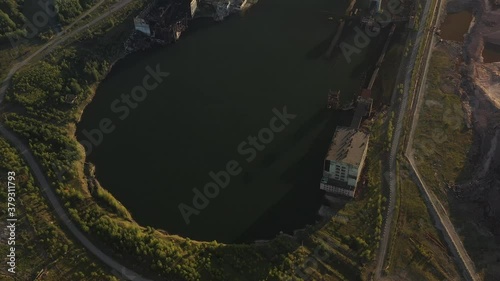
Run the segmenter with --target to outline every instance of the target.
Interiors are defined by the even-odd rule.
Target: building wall
[[[326,181],[320,183],[320,189],[333,193],[353,197],[355,193],[356,189],[364,164],[367,155],[368,145],[366,145],[362,155],[360,166],[352,165],[341,162],[329,160],[325,160],[324,167],[323,176],[327,178],[338,180],[347,184],[347,185],[352,188],[348,189],[341,188],[331,185],[327,184]]]
[[[331,193],[338,194],[351,197],[354,197],[355,190],[349,190],[341,188],[331,185],[323,183],[320,183],[320,189]]]
[[[351,186],[355,186],[359,177],[360,171],[357,166],[347,164],[340,162],[335,161],[331,161],[325,160],[325,169],[323,173],[323,177],[324,176],[344,182],[346,182]],[[326,171],[326,167],[329,167],[329,171]]]
[[[134,25],[136,30],[146,34],[149,36],[151,36],[151,30],[149,24],[146,23],[143,19],[139,18],[135,18],[134,21]]]

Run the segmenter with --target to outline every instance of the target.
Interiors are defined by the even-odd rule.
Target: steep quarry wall
[[[500,62],[484,63],[483,54],[486,42],[500,46],[500,10],[493,10],[489,0],[478,0],[471,3],[475,3],[475,21],[466,41],[465,50],[469,58],[470,75],[475,84],[496,107],[500,109]]]
[[[474,129],[474,143],[468,155],[472,177],[470,181],[458,183],[454,188],[457,200],[451,200],[454,210],[461,210],[457,213],[462,215],[459,232],[463,239],[469,254],[473,253],[475,265],[482,272],[485,281],[496,281],[500,275],[500,107],[500,62],[486,63],[483,58],[483,53],[486,45],[500,43],[500,9],[492,8],[492,0],[448,0],[447,7],[447,13],[458,13],[466,10],[472,12],[473,19],[465,38],[464,42],[446,42],[443,46],[451,53],[464,58],[458,61],[461,81],[452,82],[458,89],[463,101],[463,106],[467,114],[468,124]]]

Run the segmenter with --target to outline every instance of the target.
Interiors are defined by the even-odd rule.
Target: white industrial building
[[[147,35],[147,36],[151,36],[151,29],[150,25],[142,18],[136,17],[135,16],[134,21],[135,30],[139,31]]]
[[[320,184],[320,189],[324,190],[328,192],[347,196],[354,197],[359,178],[362,170],[367,153],[369,138],[368,134],[356,128],[341,127],[337,127],[330,147],[325,158],[324,164],[323,177]]]

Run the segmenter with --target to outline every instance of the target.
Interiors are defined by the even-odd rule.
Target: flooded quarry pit
[[[274,0],[260,1],[242,15],[234,15],[219,24],[207,19],[195,19],[178,42],[166,47],[135,53],[118,62],[105,80],[101,83],[93,100],[86,109],[78,126],[77,135],[80,141],[85,140],[104,122],[113,128],[89,154],[87,161],[94,163],[98,181],[127,207],[136,221],[142,225],[160,228],[170,233],[207,241],[233,242],[272,238],[281,231],[288,232],[315,223],[324,194],[319,188],[325,154],[337,125],[349,126],[353,111],[330,111],[326,109],[327,95],[331,89],[340,90],[342,102],[350,102],[360,90],[368,68],[375,63],[380,51],[378,37],[348,61],[339,51],[327,60],[324,56],[339,23],[331,19],[344,14],[348,1],[327,1]],[[148,83],[147,93],[132,102],[129,97],[148,75],[152,77]],[[358,23],[347,24],[342,40],[353,42],[353,29]]]
[[[462,12],[448,14],[445,19],[440,28],[441,32],[440,34],[443,39],[448,40],[463,42],[464,40],[464,35],[468,32],[473,16],[470,11],[460,11]]]

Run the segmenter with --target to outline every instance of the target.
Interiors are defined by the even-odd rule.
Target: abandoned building
[[[197,0],[192,0],[191,2],[180,0],[155,0],[148,5],[138,16],[134,18],[134,24],[135,30],[153,39],[159,43],[169,43],[178,39],[183,31],[187,28],[187,21],[194,16],[197,9]]]
[[[330,147],[324,161],[323,177],[320,183],[320,189],[324,190],[331,193],[338,194],[351,197],[355,196],[356,189],[368,150],[369,135],[361,130],[356,128],[341,127],[337,127]]]

